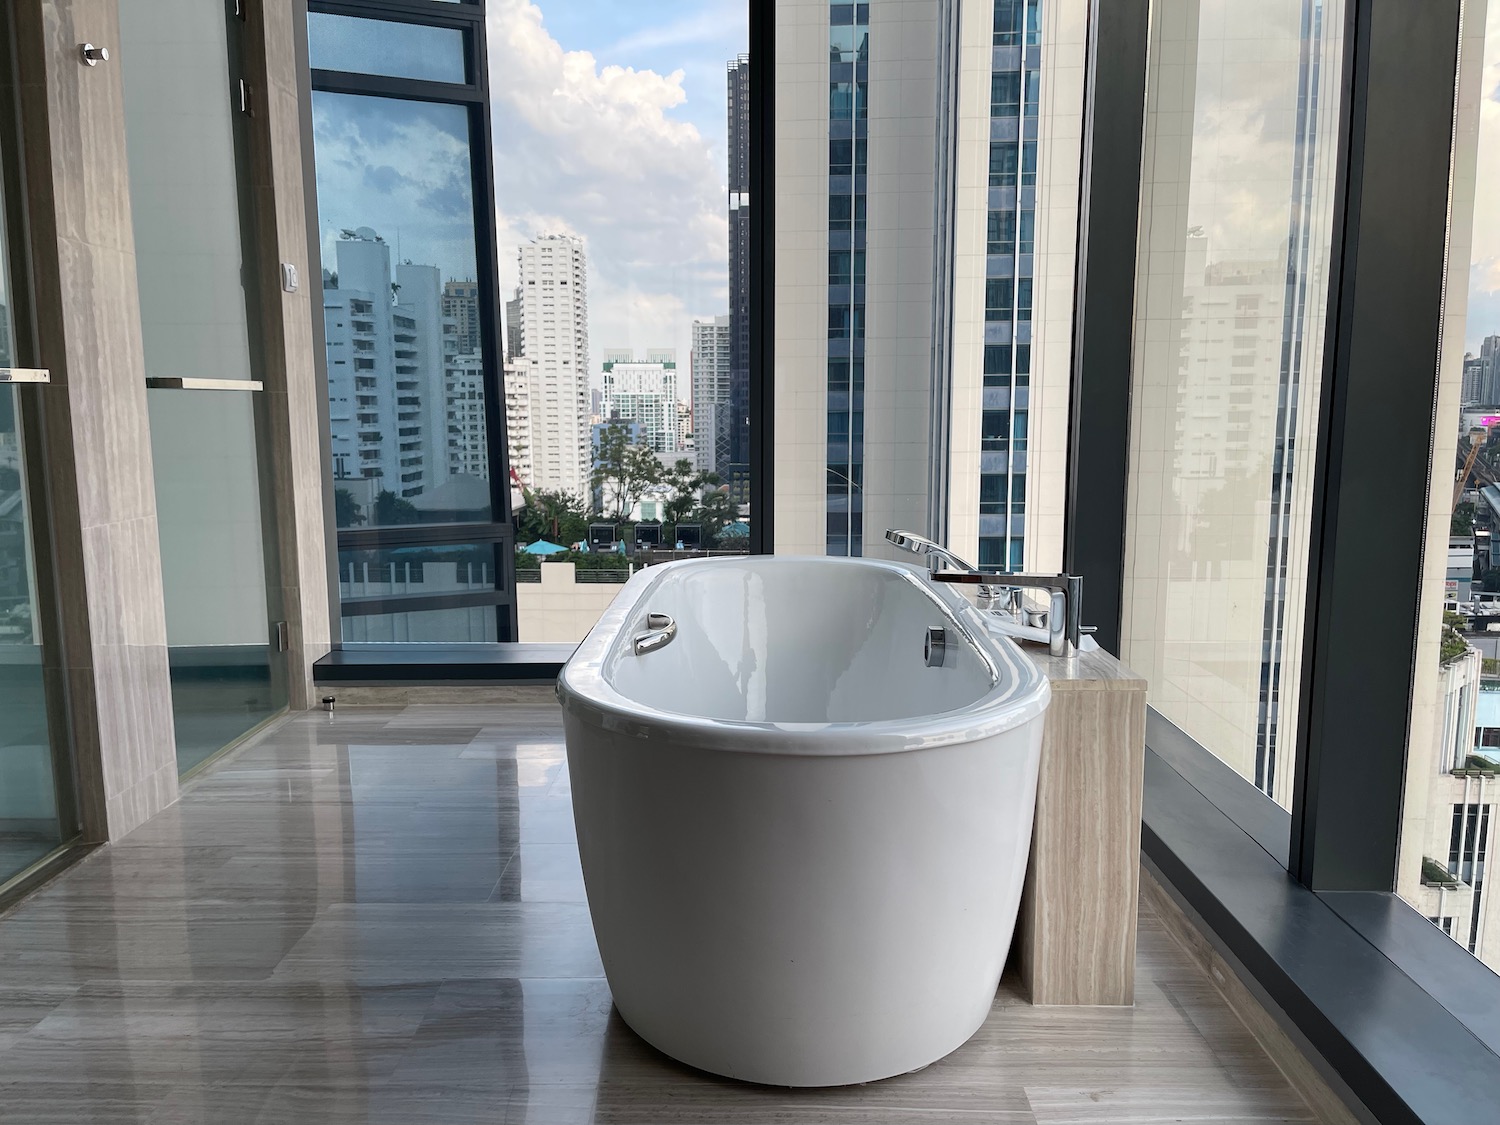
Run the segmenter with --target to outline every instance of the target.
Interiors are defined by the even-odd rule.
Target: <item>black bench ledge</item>
[[[1290,878],[1263,796],[1246,781],[1233,793],[1216,761],[1184,762],[1184,736],[1153,711],[1148,722],[1142,855],[1206,926],[1213,941],[1252,977],[1252,990],[1264,994],[1378,1122],[1409,1124],[1500,1122],[1500,978],[1394,895],[1363,892],[1315,893]]]
[[[448,686],[541,683],[552,683],[577,646],[573,644],[505,643],[425,644],[420,643],[361,643],[341,645],[316,662],[313,671],[316,684],[401,685],[443,684]]]

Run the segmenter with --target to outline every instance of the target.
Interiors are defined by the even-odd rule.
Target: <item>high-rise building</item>
[[[524,486],[533,487],[535,480],[532,464],[531,401],[531,391],[527,365],[523,360],[517,359],[506,364],[504,371],[504,384],[507,446],[511,468]]]
[[[443,284],[442,303],[442,315],[456,323],[459,353],[477,355],[481,353],[480,328],[480,303],[478,283],[473,280],[449,280]]]
[[[1060,566],[1086,32],[1082,6],[1040,6],[1015,0],[973,5],[931,4],[918,17],[897,5],[827,5],[808,0],[783,0],[777,11],[808,31],[778,53],[775,360],[777,465],[774,479],[777,550],[857,555],[875,550],[888,526],[919,530],[988,566],[1051,570]],[[828,89],[828,101],[806,98],[808,89]]]
[[[1500,335],[1491,335],[1482,340],[1479,358],[1481,371],[1480,380],[1480,401],[1487,405],[1500,405]]]
[[[333,473],[338,487],[349,491],[360,506],[370,505],[383,490],[403,499],[414,498],[446,476],[446,451],[438,480],[429,471],[430,410],[435,397],[439,416],[445,407],[441,398],[441,329],[434,267],[400,265],[393,279],[390,247],[373,229],[363,227],[348,232],[335,243],[336,270],[324,273],[323,305],[328,361]],[[426,281],[434,281],[430,301],[422,291]]]
[[[483,479],[488,477],[487,423],[485,409],[483,358],[476,354],[456,354],[445,357],[445,377],[447,460],[448,473],[453,476],[465,475]],[[510,399],[510,389],[507,385],[507,406]]]
[[[716,471],[727,480],[731,459],[729,430],[732,372],[732,318],[726,314],[707,321],[695,320],[692,325],[691,382],[691,406],[696,468],[705,471]]]
[[[523,353],[523,337],[524,329],[522,288],[518,287],[513,297],[505,302],[504,324],[506,348],[505,359],[507,363],[520,358]]]
[[[729,485],[732,493],[741,501],[749,501],[750,321],[749,279],[750,217],[750,108],[749,89],[750,61],[745,55],[728,63],[728,159],[730,342],[729,402],[726,416],[716,421],[715,447],[716,471]]]
[[[1470,353],[1464,356],[1461,392],[1461,403],[1466,404],[1476,404],[1481,403],[1484,383],[1484,364],[1480,358]]]
[[[629,351],[608,351],[603,365],[601,419],[604,424],[617,421],[637,423],[644,428],[643,442],[658,454],[675,454],[679,449],[679,421],[675,351],[667,349],[649,351],[646,361],[637,361]]]
[[[572,236],[544,235],[523,244],[519,250],[522,351],[529,386],[533,485],[538,489],[585,496],[590,488],[588,315],[585,249],[582,240]]]

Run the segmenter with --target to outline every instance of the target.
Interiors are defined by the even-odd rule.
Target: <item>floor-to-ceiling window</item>
[[[1252,5],[1206,0],[1163,0],[1153,18],[1154,58],[1147,103],[1137,315],[1122,657],[1149,678],[1155,708],[1283,805],[1290,808],[1297,686],[1319,386],[1330,271],[1343,6],[1340,0],[1288,0]]]
[[[865,391],[865,289],[866,285],[870,62],[869,4],[834,3],[829,6],[828,208],[827,459],[827,554],[857,556],[863,554],[864,407]]]
[[[1500,625],[1500,426],[1500,203],[1495,188],[1500,171],[1500,3],[1469,0],[1465,7],[1458,80],[1458,121],[1452,165],[1446,305],[1442,344],[1419,634],[1404,788],[1397,890],[1400,896],[1486,965],[1500,972],[1500,909],[1486,878],[1500,801],[1500,742],[1492,733],[1500,720],[1500,638],[1490,632]]]
[[[1025,552],[1025,507],[1032,349],[1033,267],[1036,235],[1038,115],[1041,98],[1042,0],[995,0],[990,98],[989,209],[986,233],[986,271],[982,427],[979,482],[979,564],[986,567],[1021,570]],[[974,487],[966,480],[957,487]]]
[[[312,117],[316,171],[322,332],[326,353],[331,459],[343,641],[475,642],[516,639],[511,566],[510,484],[506,473],[504,413],[512,404],[501,400],[496,275],[483,66],[483,31],[474,9],[402,18],[361,18],[344,5],[314,5],[307,26],[313,80]]]
[[[275,531],[265,504],[268,493],[255,270],[250,227],[244,129],[250,94],[243,81],[239,20],[232,6],[188,0],[120,0],[120,50],[137,274],[147,382],[178,763],[184,773],[286,706],[287,693]]]
[[[608,4],[489,0],[481,5],[387,4],[363,17],[346,4],[313,2],[308,25],[333,479],[344,641],[579,641],[634,569],[672,556],[747,551],[750,525],[750,67],[744,9],[703,17],[687,39],[651,34],[640,11]]]

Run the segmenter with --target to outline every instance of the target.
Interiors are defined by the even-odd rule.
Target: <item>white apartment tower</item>
[[[673,349],[650,350],[646,361],[637,361],[629,351],[609,351],[603,366],[601,412],[601,420],[606,423],[617,420],[636,422],[644,428],[646,444],[657,454],[675,454],[680,449],[676,362]]]
[[[571,236],[545,235],[523,244],[519,250],[521,354],[529,389],[533,486],[539,490],[564,491],[582,496],[589,493],[592,456],[589,436],[588,327],[585,249],[582,240]]]
[[[524,360],[516,359],[506,364],[504,371],[504,389],[508,452],[511,467],[524,487],[531,488],[536,484],[532,460],[531,395],[529,369]]]
[[[488,480],[487,422],[485,413],[484,366],[482,356],[475,354],[454,354],[445,357],[445,377],[447,460],[448,473],[452,476],[466,475]]]
[[[718,471],[720,458],[720,433],[724,442],[728,441],[728,415],[730,399],[731,343],[731,319],[727,314],[708,320],[696,320],[692,323],[691,382],[691,412],[695,452],[695,467],[702,471]],[[727,448],[722,456],[727,461]]]
[[[399,266],[394,280],[389,246],[369,227],[347,232],[335,245],[336,273],[325,274],[323,297],[328,366],[333,471],[337,487],[349,490],[359,505],[369,506],[383,490],[408,500],[435,486],[446,474],[446,456],[437,479],[429,472],[430,406],[441,372],[441,319],[429,303],[417,293],[429,267]]]
[[[797,29],[778,43],[775,344],[777,466],[774,479],[777,551],[886,556],[885,528],[902,527],[933,535],[962,555],[991,566],[1055,569],[1060,565],[1088,5],[1080,0],[988,0],[978,3],[832,5],[816,0],[777,0],[778,25]]]

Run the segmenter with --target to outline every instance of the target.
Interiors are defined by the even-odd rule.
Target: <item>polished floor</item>
[[[1037,1009],[1007,981],[988,1022],[964,1048],[919,1073],[867,1086],[801,1092],[753,1087],[705,1076],[669,1061],[638,1041],[613,1012],[592,934],[577,860],[558,712],[547,693],[519,691],[508,706],[344,710],[295,716],[210,768],[172,808],[115,846],[102,849],[0,918],[0,1122],[165,1125],[343,1123],[736,1123],[893,1122],[1098,1123],[1313,1121],[1312,1116],[1215,991],[1150,914],[1143,914],[1138,1003],[1134,1009]]]

